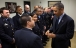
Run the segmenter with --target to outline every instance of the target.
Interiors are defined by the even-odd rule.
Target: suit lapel
[[[56,16],[54,16],[53,25],[54,32],[56,30],[55,25],[56,27],[55,23],[56,25]]]
[[[61,20],[59,24],[58,25],[57,29],[55,30],[58,30],[58,27],[59,29],[64,22],[65,20],[65,13]]]

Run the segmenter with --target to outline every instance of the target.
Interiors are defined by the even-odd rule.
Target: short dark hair
[[[64,10],[64,5],[60,2],[57,3],[52,6],[55,7],[55,6],[59,9],[63,8]]]
[[[26,15],[21,16],[19,20],[22,26],[27,26],[27,21],[31,21],[31,19],[29,15],[25,14]]]
[[[10,10],[8,8],[4,7],[3,6],[0,10],[0,13],[3,13],[3,10]]]
[[[20,7],[22,6],[16,6],[16,10]]]
[[[30,16],[32,17],[37,13],[31,13]]]
[[[16,10],[15,11],[20,7],[22,6],[16,6]]]

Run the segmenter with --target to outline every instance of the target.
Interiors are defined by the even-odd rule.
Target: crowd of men
[[[30,11],[30,7],[29,5],[25,5],[24,11],[25,10],[23,14],[23,8],[22,10],[21,6],[16,6],[16,15],[11,18],[10,19],[10,14],[9,9],[8,9],[5,7],[0,8],[0,15],[1,13],[0,22],[0,48],[43,48],[43,45],[44,47],[47,43],[46,41],[50,40],[49,39],[48,37],[53,38],[52,41],[53,41],[52,44],[52,48],[62,48],[60,47],[64,48],[68,48],[68,46],[71,46],[70,40],[73,36],[74,32],[74,22],[72,18],[68,17],[69,16],[65,14],[64,11],[64,5],[61,3],[56,3],[54,6],[50,7],[42,8],[44,7],[38,6],[39,5],[34,6],[34,9],[31,13]],[[57,17],[56,17],[53,15],[62,16],[58,18],[60,18],[60,21],[64,22],[61,26],[61,24],[58,25],[61,27],[56,30],[56,28],[54,28],[59,26],[55,26],[55,21]],[[66,19],[68,20],[64,20],[64,19],[62,20],[63,17]],[[63,41],[62,42],[62,43],[59,42]]]

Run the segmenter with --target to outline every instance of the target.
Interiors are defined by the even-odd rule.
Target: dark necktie
[[[56,18],[55,27],[57,30],[59,18],[60,17]]]

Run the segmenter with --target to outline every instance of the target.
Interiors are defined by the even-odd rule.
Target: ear
[[[29,21],[27,21],[27,25],[29,25]]]
[[[3,13],[0,14],[3,15]]]

